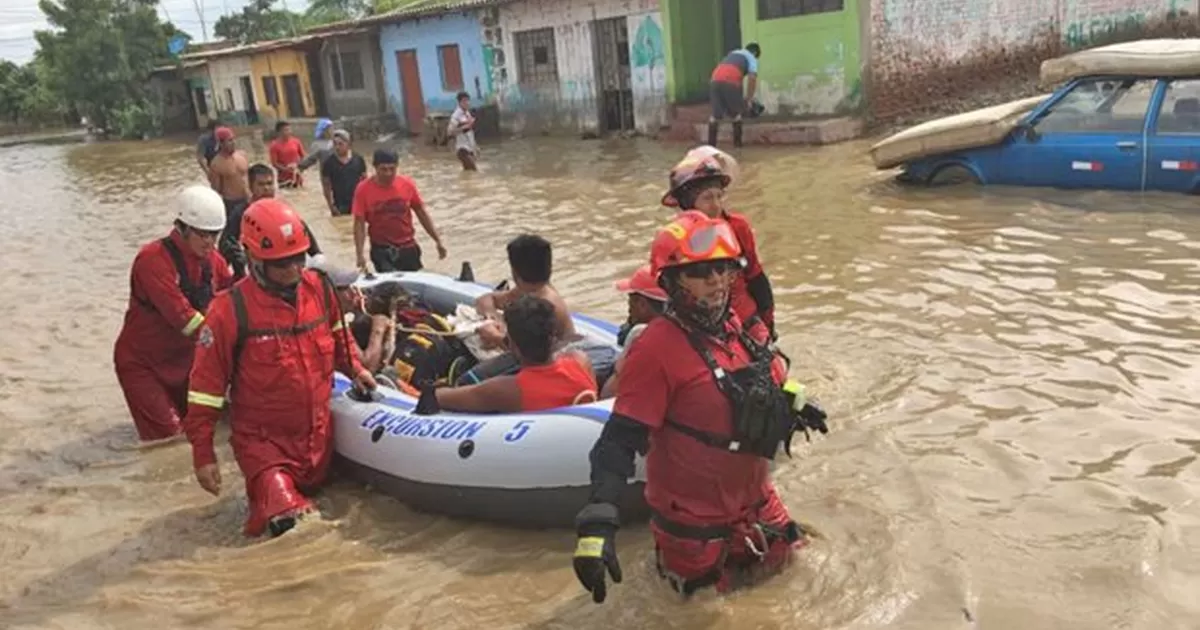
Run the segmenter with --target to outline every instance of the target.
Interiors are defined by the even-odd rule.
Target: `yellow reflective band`
[[[337,321],[332,325],[331,329],[334,333],[340,330],[344,327],[342,321]]]
[[[183,328],[182,333],[185,336],[189,336],[193,333],[204,323],[205,319],[204,315],[198,312],[196,312],[191,318],[185,327]]]
[[[604,538],[600,537],[584,537],[579,539],[575,553],[575,557],[600,558],[602,554],[604,545]]]
[[[677,222],[671,222],[662,228],[663,230],[668,232],[677,239],[680,240],[684,238],[686,234],[685,228]]]
[[[803,385],[797,381],[789,378],[782,387],[783,391],[794,396],[793,405],[793,409],[798,411],[804,407],[806,403],[805,389]]]
[[[223,408],[225,401],[224,396],[218,396],[195,391],[188,391],[188,404],[195,404],[219,409]]]

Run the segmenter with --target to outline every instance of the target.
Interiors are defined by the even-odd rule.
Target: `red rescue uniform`
[[[567,353],[558,357],[546,365],[532,366],[523,366],[516,375],[517,385],[521,394],[521,411],[536,411],[556,408],[577,404],[586,398],[589,402],[596,399],[598,386],[592,370],[581,362],[574,353]]]
[[[411,178],[397,174],[389,186],[382,186],[373,178],[363,179],[355,189],[352,206],[352,215],[368,222],[368,235],[370,244],[374,246],[390,246],[400,248],[410,248],[416,245],[412,206],[423,202],[415,184]]]
[[[743,538],[759,539],[759,526],[783,529],[791,521],[770,480],[768,459],[712,447],[668,425],[675,424],[712,434],[729,435],[733,429],[733,412],[729,399],[718,389],[713,374],[699,353],[693,350],[684,332],[673,321],[662,317],[652,320],[629,351],[623,367],[613,412],[646,425],[650,430],[649,450],[646,459],[646,500],[653,511],[667,521],[691,528],[727,526],[734,532],[728,539],[705,539],[671,534],[656,521],[651,525],[663,571],[684,580],[697,580],[717,570],[723,572],[715,585],[719,591],[730,590],[734,574],[723,569],[744,562],[749,552]],[[730,373],[749,364],[752,358],[738,338],[741,322],[734,316],[727,326],[728,336],[722,343],[706,336],[706,345],[718,366]],[[768,552],[759,567],[764,571],[778,570],[790,557],[791,543],[782,540],[758,545]],[[778,357],[772,364],[772,376],[782,385],[787,369]],[[758,324],[749,331],[752,339],[765,344],[769,332]]]
[[[303,275],[294,305],[261,287],[252,277],[242,280],[231,290],[214,298],[204,330],[200,335],[188,396],[188,412],[184,422],[196,468],[216,462],[213,446],[214,425],[225,402],[226,387],[230,387],[231,446],[244,477],[250,509],[244,531],[249,537],[261,534],[271,519],[309,508],[312,504],[299,492],[320,484],[325,478],[334,447],[330,411],[334,366],[352,377],[363,370],[355,346],[344,327],[336,296],[318,273],[309,269]],[[239,330],[236,294],[240,294],[244,308],[244,335],[239,356],[235,358]]]
[[[740,213],[727,212],[722,216],[730,226],[737,238],[742,249],[742,258],[746,262],[741,272],[734,278],[730,294],[731,308],[742,322],[750,321],[754,315],[759,314],[768,327],[773,324],[774,309],[759,313],[759,305],[748,290],[748,282],[765,272],[761,263],[754,234],[748,219]]]
[[[214,293],[232,285],[232,275],[224,258],[214,250],[205,260],[195,256],[176,229],[169,236],[144,245],[135,257],[130,274],[130,296],[123,325],[114,346],[114,362],[117,376],[140,438],[147,441],[171,437],[181,432],[180,420],[186,409],[189,370],[192,365],[195,335],[205,320],[204,313],[190,302],[187,293]],[[181,272],[170,249],[173,245],[183,267]],[[201,283],[208,276],[209,287],[202,287]]]
[[[279,185],[284,186],[297,186],[301,184],[301,177],[298,171],[287,167],[292,164],[297,164],[304,158],[306,153],[302,142],[294,136],[285,140],[278,138],[271,142],[269,149],[269,159],[277,170]]]

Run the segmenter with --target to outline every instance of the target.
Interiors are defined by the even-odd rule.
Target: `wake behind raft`
[[[575,515],[588,501],[590,490],[590,452],[611,412],[613,399],[543,411],[512,414],[481,414],[446,412],[426,416],[413,413],[417,400],[413,396],[381,385],[376,401],[362,402],[352,398],[350,380],[338,373],[335,377],[332,411],[339,469],[418,510],[527,528],[573,528]],[[382,282],[395,281],[437,313],[453,313],[457,304],[472,304],[476,298],[490,291],[488,286],[426,272],[398,272],[378,275],[358,282],[365,291]],[[649,517],[643,494],[645,476],[643,459],[638,458],[636,472],[621,500],[623,520],[643,520]],[[579,314],[573,314],[576,330],[595,341],[617,347],[617,326]]]

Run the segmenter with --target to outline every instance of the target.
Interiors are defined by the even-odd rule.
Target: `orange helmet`
[[[658,231],[652,244],[650,266],[654,277],[659,279],[664,269],[697,263],[723,260],[738,261],[742,254],[740,244],[732,229],[726,221],[709,217],[699,211],[686,211],[678,214],[672,221]]]
[[[707,179],[720,179],[723,189],[732,184],[738,173],[738,162],[730,155],[712,146],[702,145],[691,150],[671,169],[669,177],[669,190],[662,199],[663,206],[677,207],[679,203],[676,194],[681,188],[692,182]]]
[[[267,198],[252,203],[244,212],[241,223],[241,241],[250,256],[258,260],[267,261],[283,259],[307,252],[310,246],[310,241],[303,222],[293,209],[283,201],[275,198]]]
[[[616,290],[622,293],[631,294],[635,293],[650,299],[661,302],[666,301],[668,296],[664,290],[657,285],[651,266],[647,264],[640,267],[628,278],[619,281],[615,283]]]

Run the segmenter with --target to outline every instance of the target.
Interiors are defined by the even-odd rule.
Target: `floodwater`
[[[863,142],[822,149],[748,149],[732,201],[752,218],[775,288],[783,346],[831,412],[832,431],[777,467],[778,485],[794,515],[823,534],[786,575],[733,597],[703,596],[681,605],[655,577],[646,528],[629,527],[617,539],[626,579],[602,606],[593,605],[572,576],[572,533],[514,531],[422,514],[347,482],[334,483],[319,499],[325,517],[275,541],[242,539],[243,490],[223,435],[218,435],[226,492],[214,500],[194,483],[186,444],[139,450],[113,373],[110,352],[126,304],[128,266],[138,245],[164,233],[171,218],[167,197],[179,186],[199,179],[190,144],[179,141],[23,147],[0,150],[0,294],[0,603],[0,626],[7,628],[421,629],[496,628],[790,628],[1182,629],[1200,627],[1200,465],[1200,218],[1193,198],[1047,191],[905,191],[870,169]],[[625,308],[610,283],[644,260],[652,230],[669,215],[658,203],[669,166],[683,148],[642,141],[537,140],[486,145],[480,174],[463,174],[449,151],[416,146],[402,167],[416,178],[452,255],[433,268],[453,274],[468,259],[482,280],[504,277],[503,244],[520,230],[540,231],[556,243],[556,284],[574,307],[617,322]],[[350,223],[328,217],[315,187],[289,194],[333,257],[352,262]]]

